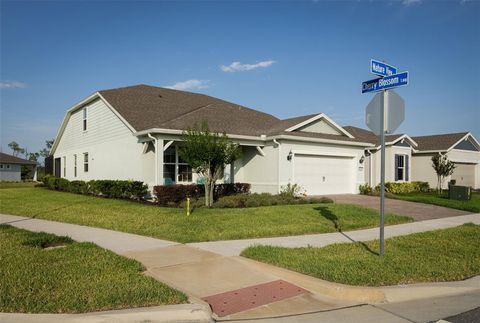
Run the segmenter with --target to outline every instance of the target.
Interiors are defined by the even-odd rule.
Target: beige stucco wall
[[[313,132],[320,133],[337,135],[341,135],[342,133],[337,129],[336,129],[324,120],[321,119],[302,127],[295,131],[300,131]]]
[[[437,176],[431,165],[432,165],[431,158],[435,153],[431,153],[429,154],[413,154],[413,167],[414,171],[412,175],[414,181],[428,181],[431,188],[437,188]],[[472,163],[476,164],[475,169],[475,180],[474,189],[480,189],[480,152],[460,150],[454,149],[447,153],[448,159],[454,162]],[[443,188],[448,188],[448,183],[451,177],[447,177],[443,183]]]
[[[409,182],[412,181],[413,171],[412,151],[411,147],[395,146],[387,146],[385,149],[385,182],[395,182],[395,154],[405,155],[409,156]],[[381,151],[379,150],[372,152],[369,162],[371,164],[371,169],[372,175],[370,179],[369,173],[370,169],[365,173],[365,182],[370,183],[371,186],[377,186],[380,182]],[[405,182],[403,181],[397,181],[400,182]]]

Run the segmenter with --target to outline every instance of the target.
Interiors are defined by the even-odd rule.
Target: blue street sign
[[[391,88],[401,86],[408,85],[408,72],[401,72],[403,73],[396,74],[382,78],[373,79],[362,83],[362,93],[373,92]]]
[[[390,76],[396,74],[397,74],[397,68],[380,61],[375,60],[371,59],[371,73],[381,76]]]

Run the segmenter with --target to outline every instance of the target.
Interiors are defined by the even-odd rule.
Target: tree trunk
[[[211,184],[210,182],[210,188],[209,203],[209,207],[212,207],[213,205],[213,201],[215,186],[215,180],[212,180]]]

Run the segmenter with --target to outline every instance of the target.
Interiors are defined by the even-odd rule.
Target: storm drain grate
[[[277,280],[271,282],[252,286],[236,290],[209,296],[202,299],[206,301],[210,304],[212,311],[220,317],[240,312],[263,305],[271,303],[308,292],[304,289],[282,280]]]

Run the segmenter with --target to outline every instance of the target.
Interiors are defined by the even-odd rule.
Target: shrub
[[[300,186],[301,185],[288,183],[286,186],[282,186],[281,188],[280,195],[285,196],[296,197],[301,196],[305,196],[305,190]]]
[[[87,182],[78,180],[72,181],[62,178],[58,178],[48,175],[49,176],[44,176],[42,180],[45,187],[49,189],[81,194],[90,194],[110,198],[122,198],[140,200],[144,198],[148,191],[148,186],[139,181],[121,180],[94,180]]]
[[[320,198],[302,198],[294,197],[283,194],[273,195],[269,193],[254,193],[252,194],[240,194],[222,197],[218,199],[218,201],[214,203],[213,207],[222,208],[235,208],[256,207],[263,206],[282,205],[324,203],[333,203],[333,201],[329,198],[324,197]]]
[[[189,197],[194,199],[203,200],[205,192],[204,185],[200,184],[189,184],[185,185],[181,184],[175,184],[173,185],[165,185],[155,186],[153,191],[158,204],[164,206],[178,206]],[[227,184],[219,184],[215,185],[214,194],[215,199],[218,199],[219,197],[228,196],[236,194],[244,194],[250,192],[250,184],[244,183],[229,183]]]
[[[385,189],[386,193],[395,194],[405,194],[415,192],[427,192],[430,190],[428,182],[421,182],[417,181],[415,182],[404,182],[400,183],[394,182],[389,182],[385,183]],[[367,183],[359,186],[360,194],[370,195],[374,195],[380,192],[380,185],[375,186],[375,188],[370,187]]]
[[[22,245],[27,246],[38,248],[45,248],[58,246],[73,243],[73,241],[70,237],[66,236],[58,236],[44,232],[40,232],[33,237],[22,242]]]
[[[373,190],[371,186],[367,184],[364,184],[359,186],[359,190],[360,194],[367,195],[369,195],[373,193]]]

